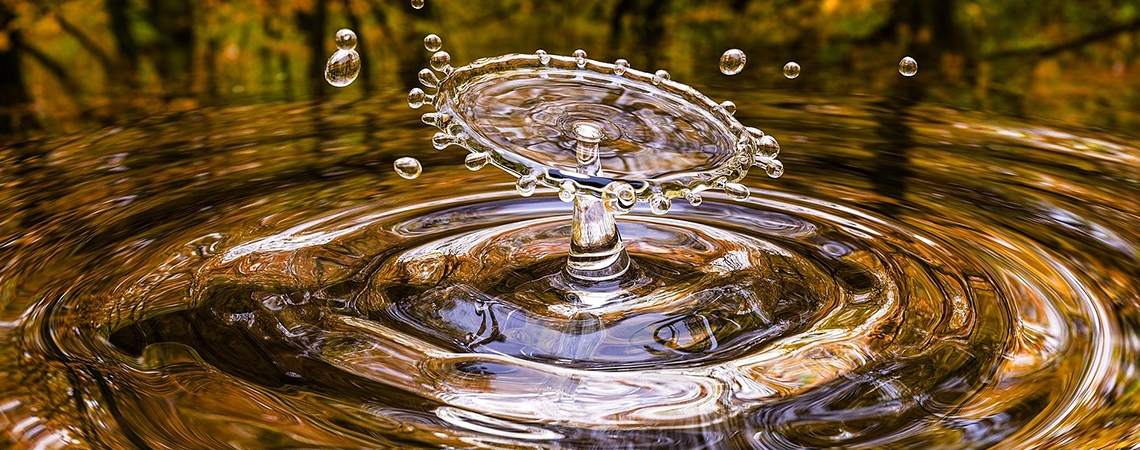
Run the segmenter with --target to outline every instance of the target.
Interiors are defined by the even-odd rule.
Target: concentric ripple
[[[1,152],[8,195],[0,252],[0,427],[15,446],[163,447],[546,448],[1002,448],[1135,446],[1140,320],[1136,169],[1140,151],[1110,136],[1053,129],[945,110],[802,100],[773,103],[756,114],[784,118],[772,127],[799,144],[786,179],[742,202],[710,194],[700,206],[677,205],[663,218],[640,206],[618,221],[633,263],[632,275],[602,294],[562,277],[571,213],[552,191],[518,199],[509,176],[489,170],[473,174],[444,156],[423,158],[424,176],[409,182],[390,172],[391,160],[420,141],[420,129],[412,120],[385,130],[367,126],[376,116],[335,116],[287,104],[274,111],[219,110],[66,140],[18,146]]]

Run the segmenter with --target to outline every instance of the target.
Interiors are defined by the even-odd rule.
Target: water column
[[[622,243],[613,215],[606,207],[606,201],[586,193],[576,192],[574,199],[571,244],[566,273],[578,280],[595,282],[615,279],[625,273],[629,267],[629,257]],[[573,126],[572,131],[577,141],[576,154],[578,172],[586,177],[599,176],[601,170],[599,154],[599,145],[603,137],[601,129],[592,123],[581,122]]]

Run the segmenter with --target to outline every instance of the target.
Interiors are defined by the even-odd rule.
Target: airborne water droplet
[[[425,0],[411,0],[411,6],[415,9],[422,9],[425,5]]]
[[[359,74],[361,66],[361,61],[358,53],[354,50],[347,50],[339,49],[331,55],[326,64],[325,77],[326,81],[331,85],[335,87],[344,87],[349,85],[356,79]]]
[[[483,152],[474,152],[467,155],[464,162],[467,169],[474,171],[480,170],[482,168],[487,164],[489,158],[487,153]]]
[[[576,66],[579,68],[584,68],[586,64],[587,53],[582,49],[578,49],[573,52],[572,56],[575,58]]]
[[[800,74],[801,68],[799,64],[793,61],[785,64],[783,68],[783,73],[785,77],[789,79],[793,79],[797,78]]]
[[[354,50],[358,41],[355,32],[349,29],[341,29],[336,32],[334,40],[337,47],[342,50]]]
[[[746,55],[742,50],[736,49],[731,49],[724,52],[720,59],[719,67],[721,72],[726,75],[734,75],[740,73],[743,69],[746,63]]]
[[[765,159],[773,159],[777,157],[781,148],[777,140],[772,135],[764,135],[763,137],[759,138],[756,149],[757,155]]]
[[[661,70],[656,71],[652,79],[652,84],[657,85],[664,81],[670,80],[670,74],[665,70],[661,69]]]
[[[442,47],[442,40],[438,35],[434,34],[428,34],[424,39],[424,45],[426,49],[431,52],[439,51]]]
[[[401,157],[394,162],[394,168],[398,175],[406,179],[413,179],[418,177],[422,172],[422,168],[420,163],[417,159],[410,157]]]
[[[550,61],[550,57],[548,53],[542,49],[538,49],[535,53],[539,58],[540,64],[547,65]]]
[[[435,73],[431,69],[425,68],[418,73],[418,79],[425,87],[434,88],[438,86],[439,80]]]
[[[917,73],[918,67],[916,60],[908,56],[902,59],[899,63],[898,67],[899,73],[903,75],[908,77],[913,76]]]
[[[516,183],[516,189],[521,196],[526,197],[531,196],[534,192],[537,185],[537,177],[530,174],[520,176]]]

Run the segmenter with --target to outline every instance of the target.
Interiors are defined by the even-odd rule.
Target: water
[[[720,71],[726,75],[734,75],[740,73],[743,69],[746,63],[746,56],[744,52],[738,49],[731,49],[724,52],[720,59],[719,63]]]
[[[546,186],[521,199],[510,176],[498,170],[468,171],[458,152],[423,152],[429,133],[395,92],[360,101],[217,108],[0,149],[4,197],[0,238],[0,429],[26,447],[64,442],[93,447],[417,447],[684,448],[919,447],[924,448],[1133,447],[1140,381],[1136,368],[1140,343],[1137,160],[1140,150],[1128,140],[1104,133],[869,97],[824,97],[743,90],[705,92],[741,103],[737,118],[782,138],[788,173],[775,182],[759,171],[740,181],[752,194],[740,203],[717,191],[704,191],[699,207],[675,201],[664,217],[642,202],[617,222],[637,269],[673,273],[669,284],[633,287],[634,292],[686,291],[680,302],[665,294],[608,310],[567,309],[567,300],[527,289],[527,282],[553,275],[567,251],[570,207]],[[525,296],[481,297],[440,289],[436,279],[465,279],[485,291],[530,293]],[[391,160],[415,153],[429,170],[411,183],[392,172]],[[693,265],[718,268],[707,273],[685,270]]]
[[[787,79],[795,79],[800,75],[801,71],[801,67],[798,63],[794,62],[789,62],[784,65],[782,70],[784,75]]]
[[[358,77],[361,67],[361,59],[357,51],[350,49],[338,49],[330,57],[326,63],[325,74],[326,81],[331,85],[337,87],[344,87],[350,85]]]
[[[417,159],[410,157],[400,157],[393,162],[394,169],[400,177],[407,179],[414,179],[420,176],[422,169],[421,163]]]
[[[425,49],[430,52],[434,52],[439,51],[442,47],[442,39],[438,35],[434,34],[428,34],[424,39],[424,43]]]
[[[918,67],[916,60],[908,56],[900,60],[898,67],[899,73],[905,76],[909,77],[913,76],[917,73]]]

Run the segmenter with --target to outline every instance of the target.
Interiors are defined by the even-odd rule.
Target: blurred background
[[[333,33],[342,26],[357,31],[364,71],[354,85],[336,92],[340,99],[412,87],[429,54],[421,47],[424,34],[439,33],[456,66],[484,56],[543,49],[560,55],[585,48],[591,58],[606,61],[624,57],[640,70],[668,69],[676,80],[699,86],[734,84],[752,89],[800,90],[826,94],[899,96],[958,107],[995,111],[1003,115],[1067,122],[1132,135],[1140,126],[1140,66],[1140,0],[1037,1],[895,0],[581,0],[427,0],[424,9],[413,9],[408,0],[0,0],[0,141],[12,141],[124,122],[142,117],[212,106],[323,99],[333,91],[322,78],[324,62],[334,50]],[[729,78],[718,72],[717,61],[724,50],[736,47],[745,50],[749,63],[741,74]],[[923,83],[898,84],[896,69],[900,57],[916,57]],[[779,74],[786,61],[798,61],[804,72],[794,81]]]

